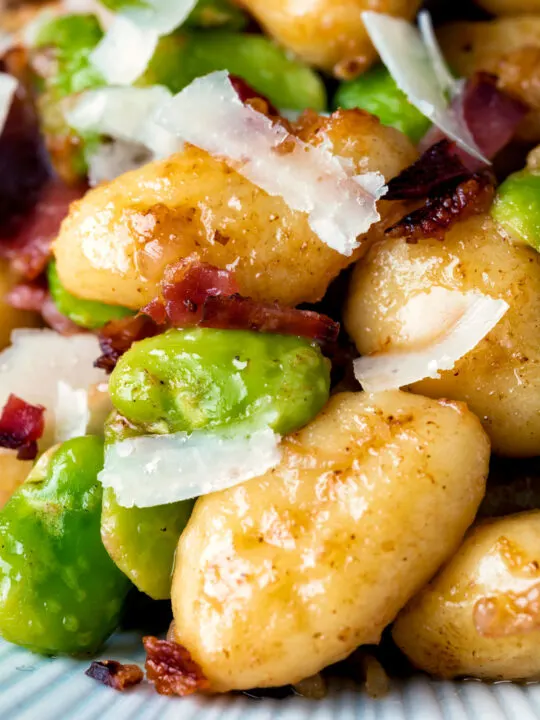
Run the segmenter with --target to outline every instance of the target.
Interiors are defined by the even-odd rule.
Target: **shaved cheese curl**
[[[359,246],[357,237],[367,231],[380,218],[375,203],[386,191],[384,178],[379,172],[355,176],[347,163],[324,148],[306,144],[266,116],[241,102],[226,72],[220,71],[197,79],[157,112],[156,121],[182,139],[220,159],[270,195],[282,197],[291,210],[307,213],[310,226],[323,242],[341,254],[348,256]]]
[[[422,22],[424,39],[416,27],[404,20],[376,12],[366,11],[362,15],[366,29],[383,62],[398,86],[416,108],[429,119],[448,137],[452,139],[469,154],[486,164],[491,163],[480,151],[462,117],[451,108],[447,95],[450,85],[450,72],[445,67],[443,56],[439,49],[434,50],[436,41],[424,17]],[[452,90],[463,87],[453,82]]]
[[[145,28],[137,25],[128,19],[118,15],[107,32],[89,56],[90,61],[110,85],[129,85],[142,75],[146,69],[156,49],[159,38],[158,33],[151,28]]]
[[[440,378],[439,372],[453,369],[456,362],[476,347],[497,324],[510,308],[505,301],[474,292],[464,293],[436,287],[427,293],[422,293],[412,298],[402,309],[401,313],[406,333],[409,337],[411,349],[365,356],[354,360],[354,370],[356,378],[366,392],[376,392],[405,387],[426,378]],[[425,334],[425,327],[433,329],[429,341]]]
[[[196,429],[193,433],[180,432],[168,435],[152,435],[129,438],[107,446],[105,454],[105,465],[98,478],[103,486],[112,488],[120,505],[124,507],[149,507],[171,503],[226,489],[263,474],[278,464],[281,458],[279,443],[280,438],[268,427],[248,433],[240,431],[233,435]]]
[[[0,72],[0,135],[4,128],[12,101],[14,97],[18,83],[17,81],[13,76],[6,73]]]

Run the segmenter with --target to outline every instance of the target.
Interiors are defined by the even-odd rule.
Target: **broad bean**
[[[200,329],[171,330],[161,335],[137,343],[121,358],[111,376],[110,392],[113,405],[130,422],[139,425],[141,432],[166,432],[191,431],[196,428],[224,426],[238,423],[267,424],[282,435],[302,426],[318,413],[327,401],[329,393],[329,364],[318,348],[305,339],[243,331]]]
[[[383,124],[397,129],[407,135],[412,142],[418,143],[430,127],[430,121],[411,104],[405,95],[397,86],[389,72],[382,66],[377,66],[355,79],[341,84],[336,94],[334,101],[335,106],[347,109],[358,108],[365,110],[378,117]]]
[[[525,170],[512,174],[499,186],[497,196],[491,211],[493,217],[515,241],[525,243],[540,251],[540,174]]]
[[[102,489],[96,477],[103,464],[103,443],[97,437],[87,436],[68,441],[44,454],[27,478],[0,512],[0,581],[3,591],[0,607],[0,633],[6,640],[44,654],[66,653],[71,654],[89,653],[95,651],[114,629],[118,621],[124,598],[130,584],[108,556],[100,537]]]
[[[53,260],[48,267],[48,277],[49,289],[53,300],[59,311],[81,327],[89,329],[100,328],[110,321],[132,315],[133,311],[127,308],[79,298],[68,291],[61,282],[56,269],[56,264]]]

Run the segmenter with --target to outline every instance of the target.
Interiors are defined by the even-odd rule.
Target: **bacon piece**
[[[525,104],[497,87],[497,77],[485,72],[477,72],[467,81],[464,91],[456,97],[452,105],[454,112],[463,118],[477,146],[484,156],[491,159],[511,141],[528,110]],[[484,167],[484,163],[468,154],[464,149],[457,148],[456,153],[469,171],[474,172]],[[419,147],[422,152],[446,136],[434,125],[422,140]]]
[[[145,666],[148,680],[153,683],[158,693],[165,695],[171,695],[186,696],[208,688],[209,684],[200,667],[192,658],[188,650],[178,643],[159,639],[152,636],[145,636],[142,641],[147,654]]]
[[[94,661],[85,672],[87,676],[92,678],[105,685],[120,691],[123,691],[142,682],[144,675],[142,670],[137,664],[125,664],[112,660],[106,660],[102,661]]]
[[[274,304],[263,304],[238,295],[228,296],[209,297],[204,305],[201,327],[243,330],[253,330],[261,332],[303,336],[320,342],[329,343],[335,342],[339,333],[340,325],[328,317],[315,312],[284,307]]]
[[[396,224],[386,230],[386,234],[392,237],[406,237],[408,243],[415,243],[423,237],[430,237],[442,240],[454,223],[485,211],[490,207],[494,196],[494,187],[491,177],[486,173],[474,175],[455,186],[451,186],[439,195],[428,199],[423,206],[406,216]]]
[[[68,336],[85,331],[60,312],[57,307],[48,291],[46,281],[42,276],[35,281],[25,283],[21,283],[13,287],[6,296],[6,301],[13,307],[19,309],[40,312],[45,322],[53,329],[63,335]]]
[[[14,232],[26,214],[37,202],[41,190],[49,179],[51,173],[49,160],[39,128],[39,121],[31,93],[28,72],[28,57],[26,52],[19,47],[7,52],[0,62],[0,70],[14,75],[19,81],[15,97],[9,111],[3,131],[0,136],[0,236],[3,237]]]
[[[194,255],[171,265],[166,269],[161,286],[161,293],[163,300],[155,299],[141,311],[150,316],[157,323],[162,325],[169,321],[173,326],[182,327],[198,325],[202,319],[203,311],[203,306],[208,297],[223,295],[231,295],[238,293],[239,289],[233,274],[229,271],[220,269],[207,263],[200,262]]]
[[[238,96],[243,103],[253,105],[258,111],[270,116],[279,116],[280,114],[274,105],[262,94],[255,90],[242,78],[238,76],[229,74],[229,78],[232,85]],[[256,101],[262,101],[253,103],[254,99]]]
[[[40,405],[31,405],[12,393],[8,398],[0,417],[0,447],[18,450],[17,458],[23,460],[30,460],[35,458],[37,454],[37,440],[42,436],[44,429],[44,416],[45,408]]]
[[[456,143],[444,138],[427,149],[417,161],[405,169],[388,183],[388,191],[385,196],[384,200],[396,200],[419,199],[431,195],[441,187],[451,181],[460,181],[470,176],[470,172],[462,162],[457,153]]]
[[[109,373],[114,369],[119,358],[130,348],[133,343],[157,334],[163,330],[149,317],[145,315],[133,316],[111,321],[100,330],[98,335],[102,354],[93,364]]]
[[[518,127],[528,112],[528,108],[522,101],[515,98],[498,88],[496,76],[485,72],[477,72],[467,82],[462,101],[462,115],[478,147],[485,156],[491,159],[504,147],[511,141]]]
[[[38,277],[44,270],[50,258],[52,243],[58,233],[61,222],[68,213],[71,202],[83,196],[86,188],[80,187],[69,187],[58,181],[47,184],[36,205],[24,219],[18,228],[17,232],[9,237],[0,238],[0,256],[7,257],[16,271],[28,279],[32,280]]]

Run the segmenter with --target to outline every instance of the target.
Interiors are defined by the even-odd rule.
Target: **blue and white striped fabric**
[[[83,674],[90,662],[67,659],[44,659],[0,640],[0,720],[7,720],[540,720],[540,685],[521,686],[504,683],[489,685],[473,681],[458,683],[432,682],[421,676],[409,682],[393,684],[391,693],[381,700],[372,700],[358,689],[346,686],[333,688],[326,699],[317,701],[298,698],[256,701],[234,696],[211,698],[174,699],[158,696],[146,683],[127,693],[120,693],[100,685]],[[111,640],[102,657],[134,662],[143,661],[139,637],[129,634],[119,634]]]

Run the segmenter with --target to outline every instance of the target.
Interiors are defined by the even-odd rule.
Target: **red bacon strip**
[[[254,330],[260,332],[302,336],[324,343],[335,342],[339,333],[340,325],[326,316],[315,312],[284,307],[274,304],[262,304],[239,295],[210,297],[205,301],[201,326],[203,327],[236,330]]]
[[[145,666],[148,680],[153,683],[157,692],[164,695],[186,696],[209,687],[209,682],[203,673],[200,667],[192,658],[188,650],[180,644],[166,640],[161,640],[152,636],[145,636],[142,641],[147,654]]]
[[[395,200],[420,199],[431,195],[443,186],[452,181],[459,182],[470,176],[470,172],[465,166],[458,155],[456,143],[444,138],[427,149],[415,163],[405,169],[388,183],[388,190],[384,200]]]
[[[71,202],[83,196],[87,188],[79,187],[69,187],[58,181],[47,184],[36,205],[27,215],[19,226],[17,232],[9,237],[0,238],[0,255],[9,259],[14,269],[28,279],[32,280],[38,277],[44,270],[51,256],[51,246],[58,233],[62,221],[68,213]]]
[[[483,72],[477,72],[467,82],[463,93],[456,98],[453,104],[454,112],[462,117],[477,146],[484,156],[491,159],[511,141],[518,127],[528,111],[527,105],[498,88],[496,76]],[[469,171],[474,172],[482,168],[485,164],[458,147],[456,153]],[[420,150],[425,150],[446,136],[434,125],[420,143]]]
[[[99,339],[102,355],[95,361],[94,365],[110,373],[114,368],[119,358],[130,348],[133,343],[158,334],[162,330],[150,317],[141,314],[134,317],[128,317],[112,321],[99,331]]]
[[[35,458],[37,454],[37,440],[42,436],[44,429],[44,416],[45,408],[39,405],[35,406],[28,403],[12,393],[8,398],[0,417],[0,447],[18,450],[17,457],[22,460],[30,460]]]
[[[164,324],[168,322],[176,327],[198,325],[202,319],[204,302],[210,297],[222,295],[232,295],[238,293],[239,289],[232,273],[200,261],[194,257],[188,257],[168,267],[165,272],[161,287],[162,300],[156,298],[141,311],[148,315],[158,324]]]
[[[97,366],[109,372],[113,370],[119,358],[134,342],[159,333],[167,327],[189,327],[200,326],[210,328],[252,330],[269,333],[298,335],[324,343],[335,342],[339,333],[340,325],[328,317],[314,312],[258,302],[240,295],[233,273],[199,261],[197,257],[189,257],[169,267],[161,284],[161,297],[155,299],[142,309],[143,314],[109,323],[99,333],[100,343],[103,354],[96,362]]]
[[[405,237],[408,243],[415,243],[424,236],[441,240],[454,223],[485,211],[491,206],[494,195],[494,187],[492,179],[487,173],[473,175],[456,186],[451,186],[440,194],[428,199],[423,206],[403,218],[396,224],[386,230],[386,234],[392,237]]]

